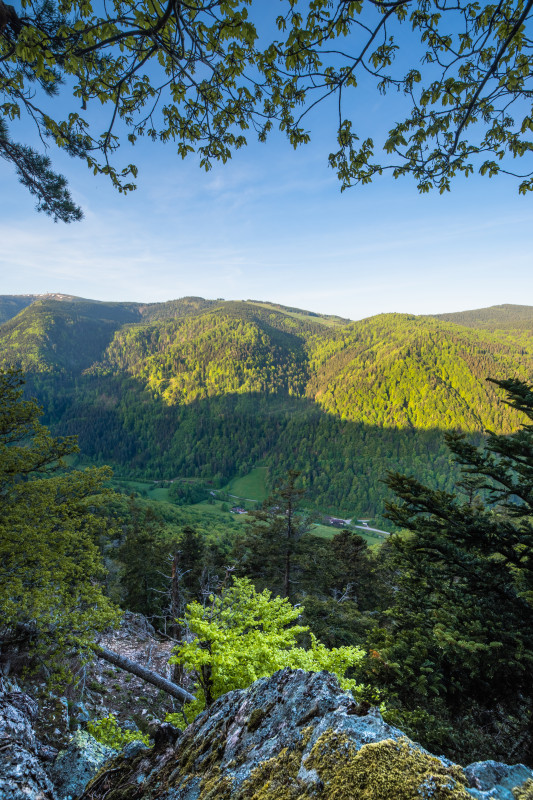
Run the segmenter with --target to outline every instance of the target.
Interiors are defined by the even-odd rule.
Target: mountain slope
[[[24,308],[34,302],[38,298],[34,295],[16,296],[0,296],[0,325],[15,316]]]
[[[37,300],[0,326],[1,353],[4,362],[21,368],[28,372],[77,372],[89,366],[101,356],[116,330],[126,323],[140,320],[140,313],[134,304],[108,304],[91,301],[64,301],[45,298]]]
[[[245,303],[225,303],[221,307],[181,319],[159,321],[148,325],[130,325],[116,332],[100,364],[95,364],[92,369],[94,374],[125,373],[134,377],[163,397],[168,404],[189,403],[201,398],[236,393],[284,393],[303,397],[308,378],[306,342],[316,335],[329,336],[329,330],[313,319],[298,320],[277,311],[270,311]]]
[[[518,423],[518,417],[500,403],[494,387],[486,379],[518,378],[525,381],[533,377],[533,333],[519,330],[512,334],[480,330],[470,330],[428,318],[389,314],[354,323],[343,329],[342,336],[331,342],[318,344],[311,358],[310,371],[313,376],[306,391],[323,409],[344,419],[389,427],[428,429],[436,427],[446,429],[458,427],[469,432],[491,428],[505,433]]]
[[[106,303],[82,300],[40,298],[0,327],[0,362],[25,369],[29,393],[38,396],[56,433],[78,434],[83,454],[98,462],[111,462],[123,476],[142,475],[168,479],[181,475],[201,477],[221,486],[237,474],[245,474],[259,463],[268,467],[269,484],[281,479],[289,468],[300,469],[312,500],[322,509],[351,516],[376,516],[386,492],[382,479],[387,470],[409,472],[441,489],[451,489],[455,473],[442,439],[443,430],[459,429],[479,436],[487,427],[502,433],[516,429],[520,419],[504,405],[487,377],[533,379],[533,332],[525,326],[527,307],[511,318],[524,326],[515,328],[471,328],[435,318],[388,314],[353,323],[259,301],[232,302],[187,298],[160,304]]]

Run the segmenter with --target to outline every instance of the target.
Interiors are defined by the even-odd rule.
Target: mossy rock
[[[465,787],[466,779],[462,769],[456,765],[446,766],[439,759],[416,748],[407,739],[396,741],[389,739],[364,745],[358,752],[348,737],[329,731],[317,741],[305,763],[306,770],[314,769],[324,787],[319,796],[331,800],[429,800],[472,800]]]
[[[530,779],[521,786],[513,790],[513,794],[516,800],[533,800],[533,779]]]
[[[466,791],[464,773],[458,765],[446,766],[438,759],[413,746],[407,739],[398,741],[390,739],[365,745],[358,751],[348,736],[330,730],[321,736],[314,745],[308,758],[302,758],[306,738],[302,736],[302,747],[294,750],[285,749],[277,756],[259,765],[248,780],[235,792],[228,796],[233,800],[358,800],[472,800],[472,796]],[[209,800],[225,800],[228,794],[210,795]]]
[[[335,679],[326,673],[283,670],[273,676],[258,681],[246,690],[237,690],[217,699],[210,709],[200,714],[175,742],[163,741],[129,759],[118,757],[103,770],[80,800],[471,800],[475,797],[505,798],[492,792],[493,780],[487,791],[467,790],[470,780],[468,770],[431,755],[383,720],[376,709],[361,717],[352,696],[342,691]],[[527,784],[514,800],[532,800]],[[531,775],[525,767],[527,775],[509,785],[509,792],[524,782]]]

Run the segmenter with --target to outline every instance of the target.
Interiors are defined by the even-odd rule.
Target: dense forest
[[[505,434],[517,429],[518,414],[503,403],[487,378],[530,380],[533,376],[532,309],[521,306],[504,306],[437,318],[387,314],[355,322],[258,301],[234,302],[188,298],[158,304],[108,303],[53,296],[37,298],[0,297],[0,364],[22,368],[26,376],[26,396],[35,396],[45,409],[45,421],[56,434],[77,434],[83,458],[98,464],[111,464],[122,477],[148,476],[159,481],[180,476],[201,478],[220,488],[236,475],[243,475],[259,464],[266,466],[270,488],[292,467],[304,474],[309,503],[332,513],[380,518],[387,493],[383,480],[388,469],[409,473],[438,489],[451,489],[457,474],[443,441],[443,431],[462,430],[478,440],[486,429]]]
[[[46,696],[52,691],[67,692],[72,700],[85,692],[85,662],[101,652],[93,637],[119,622],[121,608],[144,615],[166,640],[176,644],[172,679],[197,693],[184,712],[194,714],[229,689],[244,686],[284,665],[334,672],[354,692],[362,714],[379,702],[387,719],[424,746],[464,763],[487,758],[533,764],[533,698],[531,680],[533,653],[533,494],[533,388],[517,380],[498,381],[493,385],[521,419],[516,433],[489,435],[480,448],[472,445],[467,435],[450,431],[445,437],[448,457],[456,463],[457,480],[451,492],[437,490],[397,471],[386,476],[389,496],[385,517],[400,531],[374,548],[349,527],[318,537],[306,499],[308,477],[291,468],[260,507],[250,510],[245,520],[200,516],[195,505],[156,504],[112,488],[108,467],[71,468],[65,461],[76,453],[75,437],[56,438],[41,424],[38,405],[23,399],[21,373],[0,370],[0,619],[0,669],[12,664],[31,668]],[[192,482],[186,500],[200,499],[203,488]],[[109,726],[122,735],[110,717],[90,727]],[[262,634],[270,635],[267,662]],[[171,487],[179,501],[182,486]]]

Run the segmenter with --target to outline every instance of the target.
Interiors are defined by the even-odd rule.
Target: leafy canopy
[[[135,165],[115,166],[114,155],[122,141],[133,143],[141,136],[175,142],[180,157],[199,152],[201,166],[208,170],[214,160],[227,161],[235,150],[246,144],[249,129],[263,142],[276,124],[295,147],[310,140],[306,115],[314,106],[335,95],[336,142],[328,160],[344,187],[367,182],[387,168],[396,177],[412,173],[420,191],[448,190],[454,175],[475,170],[490,177],[501,171],[519,176],[521,193],[533,189],[530,133],[533,128],[530,81],[533,54],[529,32],[533,0],[503,0],[498,4],[464,0],[429,3],[425,0],[282,0],[271,5],[251,0],[197,0],[193,2],[116,0],[104,6],[84,0],[22,0],[18,10],[0,0],[0,85],[3,96],[0,154],[14,164],[22,181],[38,199],[38,208],[66,222],[81,217],[60,176],[52,174],[47,158],[11,140],[6,123],[26,113],[36,123],[43,139],[49,138],[72,155],[83,158],[94,172],[107,174],[120,191],[134,189]],[[345,101],[360,85],[384,94],[393,89],[405,98],[404,110],[392,110],[387,133],[377,143],[344,112]],[[66,114],[56,111],[52,101],[64,82],[75,99]],[[107,123],[94,108],[101,104],[107,107]],[[526,157],[522,171],[509,162]]]
[[[298,668],[313,672],[326,670],[337,675],[343,688],[347,690],[357,690],[357,681],[344,676],[348,669],[359,664],[365,654],[358,647],[327,648],[316,639],[307,626],[295,624],[303,609],[292,606],[286,598],[272,597],[269,589],[257,593],[248,578],[235,578],[229,588],[224,588],[220,595],[212,596],[207,607],[193,601],[187,607],[185,621],[195,638],[191,641],[179,644],[169,662],[179,664],[192,673],[197,686],[196,701],[184,707],[187,714],[196,715],[220,696],[231,690],[245,688],[259,678],[268,676],[285,667]],[[304,634],[310,635],[310,649],[297,646],[298,638]]]
[[[21,400],[21,373],[10,370],[0,372],[0,632],[9,638],[24,632],[37,636],[39,647],[53,660],[54,653],[62,656],[68,647],[82,648],[89,645],[94,634],[116,620],[118,612],[104,595],[99,580],[104,574],[97,540],[106,532],[106,520],[97,510],[104,482],[111,476],[108,468],[68,471],[62,458],[78,450],[72,437],[55,439],[39,421],[41,410],[34,402]]]

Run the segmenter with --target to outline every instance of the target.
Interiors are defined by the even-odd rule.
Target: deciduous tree
[[[344,676],[348,669],[359,664],[364,652],[355,646],[328,649],[311,634],[309,650],[298,646],[298,637],[309,632],[309,627],[295,624],[302,610],[292,606],[286,598],[272,597],[268,589],[258,594],[249,579],[236,577],[230,587],[224,587],[219,595],[212,596],[207,606],[194,601],[188,605],[185,620],[195,638],[178,646],[170,662],[177,663],[192,672],[196,685],[196,702],[186,706],[187,713],[195,715],[221,695],[233,689],[245,688],[257,679],[273,674],[276,670],[288,667],[316,671],[326,670],[335,673],[345,689],[357,689],[357,682]]]
[[[105,482],[110,476],[109,469],[68,470],[63,459],[77,450],[74,438],[55,439],[39,421],[41,410],[34,402],[22,400],[21,393],[22,377],[15,371],[0,372],[0,630],[4,641],[16,639],[22,632],[35,635],[43,652],[64,656],[66,647],[83,648],[90,644],[96,632],[118,619],[118,611],[104,595],[100,583],[103,567],[98,546],[98,538],[106,533],[106,516],[96,513]]]

